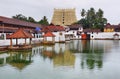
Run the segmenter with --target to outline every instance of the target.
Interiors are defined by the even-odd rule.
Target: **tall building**
[[[75,22],[77,21],[75,12],[75,8],[73,9],[54,9],[54,11],[51,23],[55,25],[70,25]]]

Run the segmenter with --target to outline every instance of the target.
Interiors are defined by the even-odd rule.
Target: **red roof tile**
[[[0,16],[0,22],[8,24],[11,24],[16,25],[23,26],[36,27],[41,27],[41,25],[39,24],[37,24],[29,22],[23,21],[16,19],[6,17]]]
[[[99,29],[84,29],[83,32],[101,32],[101,30]]]
[[[52,25],[44,27],[43,26],[43,30],[41,31],[46,32],[51,31],[52,32],[61,31],[65,31],[65,28],[62,26],[57,26]]]
[[[42,36],[46,37],[55,37],[55,35],[51,32],[48,32]]]
[[[19,29],[14,33],[11,35],[7,37],[10,38],[17,39],[20,38],[32,38],[34,37],[30,34],[26,32],[21,28]]]

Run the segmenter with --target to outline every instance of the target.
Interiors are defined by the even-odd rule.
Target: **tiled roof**
[[[4,32],[3,31],[3,29],[0,28],[0,33],[8,33],[12,33],[16,31],[13,29],[4,29]]]
[[[114,29],[115,32],[120,32],[120,24],[116,25],[112,25],[108,23],[109,24],[105,24],[107,25],[103,28],[106,29]]]
[[[20,38],[32,38],[34,37],[30,34],[26,32],[21,28],[19,29],[14,33],[7,37],[8,38],[10,39],[11,38],[15,39]]]
[[[83,32],[101,32],[101,30],[99,29],[84,29]]]
[[[29,22],[23,21],[16,19],[6,17],[0,16],[0,22],[8,24],[16,25],[21,26],[36,27],[41,27],[41,25],[39,24],[37,24]]]
[[[48,32],[42,36],[46,37],[55,37],[55,35],[51,32]]]
[[[63,26],[59,26],[49,25],[51,26],[47,26],[43,27],[42,31],[45,32],[51,31],[51,32],[64,31],[65,31],[65,28]]]
[[[76,24],[68,26],[70,29],[71,30],[78,30],[81,26],[81,28],[83,27],[79,24]]]
[[[107,28],[105,29],[110,28],[114,28],[114,26],[109,23],[107,23],[104,28]]]

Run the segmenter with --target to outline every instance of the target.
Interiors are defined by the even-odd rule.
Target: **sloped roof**
[[[0,22],[8,24],[19,25],[19,26],[23,26],[36,27],[41,27],[41,25],[39,24],[37,24],[29,22],[23,21],[16,19],[6,17],[2,16],[0,16]]]
[[[82,25],[78,24],[75,24],[67,26],[71,29],[69,30],[79,30],[77,29],[82,28]]]
[[[83,29],[83,32],[101,32],[101,30],[99,29]]]
[[[55,35],[51,32],[48,32],[42,36],[46,37],[55,37]]]
[[[51,31],[51,32],[64,31],[65,31],[65,28],[62,26],[57,26],[51,25],[49,26],[43,27],[42,31],[45,32]]]
[[[30,34],[26,32],[21,28],[19,29],[14,33],[11,35],[7,37],[10,38],[14,38],[12,39],[17,38],[15,39],[20,38],[32,38],[34,37]]]
[[[109,23],[107,23],[104,28],[107,28],[105,29],[110,28],[114,28],[114,26]]]
[[[112,36],[118,36],[120,35],[116,33]]]
[[[12,66],[15,67],[20,70],[24,69],[25,67],[31,63],[32,62],[26,63],[28,64],[22,63],[10,62],[12,63],[8,63]]]

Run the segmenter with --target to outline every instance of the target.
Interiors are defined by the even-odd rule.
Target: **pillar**
[[[30,38],[30,45],[32,41],[32,38]]]
[[[12,39],[10,39],[10,47],[12,47]]]
[[[25,46],[26,44],[26,37],[25,39]]]
[[[16,45],[18,45],[18,39],[16,39]]]

